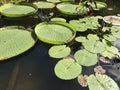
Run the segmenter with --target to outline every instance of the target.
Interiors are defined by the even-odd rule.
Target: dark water
[[[88,88],[81,88],[81,86],[79,86],[76,80],[70,80],[68,81],[62,80],[56,77],[54,73],[54,68],[55,64],[59,61],[49,57],[48,52],[49,46],[45,44],[38,41],[35,46],[28,51],[23,54],[16,57],[10,59],[6,61],[1,61],[0,64],[0,90],[88,90]],[[115,15],[120,13],[120,0],[106,0],[106,1],[108,4],[108,8],[100,11],[99,15],[103,15],[101,16],[108,15],[115,14]],[[2,25],[6,26],[7,25],[22,25],[26,27],[34,25],[40,22],[40,21],[33,19],[34,20],[29,20],[29,18],[25,20],[18,20],[17,22],[14,20],[3,20]],[[92,71],[91,70],[91,68],[87,68],[89,69],[85,71]],[[116,80],[117,81],[119,86],[120,86],[120,82]],[[108,10],[111,8],[113,10]],[[89,72],[85,72],[87,73]]]

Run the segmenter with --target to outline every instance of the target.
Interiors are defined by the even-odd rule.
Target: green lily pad
[[[79,36],[74,39],[78,42],[82,42],[83,43],[87,41],[86,37],[80,36]]]
[[[70,54],[71,50],[68,46],[67,48],[66,45],[60,45],[58,46],[52,46],[49,50],[49,54],[51,57],[58,58],[62,58],[68,56]]]
[[[91,53],[84,49],[85,50],[79,50],[75,53],[74,57],[77,62],[81,65],[86,66],[91,66],[96,64],[98,60],[97,59],[97,54],[95,54]]]
[[[70,42],[75,36],[76,34],[75,28],[70,25],[70,24],[63,22],[52,21],[50,22],[45,22],[38,24],[35,28],[35,32],[37,36],[39,39],[40,40],[47,43],[52,44],[62,44]]]
[[[92,7],[94,10],[99,10],[107,7],[107,4],[103,2],[97,1],[96,0],[97,9],[94,3],[89,3]]]
[[[78,13],[76,9],[79,5],[68,3],[59,3],[61,4],[57,4],[56,8],[62,13],[68,15],[78,15]]]
[[[90,51],[88,52],[97,53],[95,54],[103,52],[105,50],[105,46],[101,41],[87,40],[85,41],[87,42],[83,42],[83,44],[86,50]]]
[[[55,4],[53,3],[42,1],[38,1],[40,2],[34,2],[35,5],[40,9],[51,9],[55,7]]]
[[[0,6],[0,13],[4,16],[13,18],[26,16],[29,15],[33,14],[37,12],[37,10],[34,6],[33,4],[33,7],[30,3],[30,5],[28,4],[24,5],[20,4],[22,5],[17,4],[13,4],[9,3],[7,4],[3,4],[5,5]]]
[[[89,76],[88,79],[88,84],[89,90],[119,90],[119,88],[117,84],[113,79],[106,75],[104,75],[98,74],[94,75],[93,74]]]
[[[56,3],[60,3],[62,1],[60,0],[46,0],[49,2]]]
[[[18,55],[28,50],[29,49],[35,44],[36,40],[33,36],[32,34],[33,33],[24,29],[19,28],[21,27],[12,28],[14,27],[9,28],[11,27],[4,28],[6,27],[2,28],[0,28],[0,60],[4,60]]]
[[[59,21],[66,22],[66,19],[58,17],[54,17],[56,18],[51,18],[51,21]]]
[[[100,26],[101,28],[101,26],[98,21],[98,19],[102,19],[102,17],[100,16],[86,16],[88,17],[81,18],[78,20],[70,20],[70,22],[69,23],[75,27],[77,31],[82,32],[83,32],[89,29],[94,30],[98,29]]]
[[[82,69],[82,68],[79,64],[75,62],[76,61],[71,58],[68,59],[63,59],[58,62],[55,66],[54,70],[57,77],[61,79],[68,80],[74,79],[81,73]]]
[[[118,49],[116,47],[110,46],[106,46],[106,50],[105,51],[101,53],[104,57],[107,57],[111,59],[112,58],[118,55],[119,53]]]

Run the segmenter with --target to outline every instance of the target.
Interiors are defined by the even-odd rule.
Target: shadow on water
[[[0,90],[88,90],[88,88],[81,88],[81,87],[77,82],[76,80],[77,79],[68,81],[62,80],[56,77],[54,73],[54,67],[58,60],[54,59],[49,57],[48,52],[48,50],[50,46],[40,42],[39,40],[36,45],[31,49],[26,52],[25,53],[18,56],[10,59],[6,61],[1,61],[0,64]],[[5,20],[3,23],[2,21],[3,26],[12,25],[21,25],[26,27],[33,25],[33,23],[36,24],[39,22],[34,19],[29,22],[30,21],[29,18],[25,20],[24,21],[25,22],[23,23],[23,20],[19,20],[19,22],[14,21],[14,19],[11,23],[11,20]],[[120,8],[118,11],[118,7],[120,3],[115,3],[115,0],[109,0],[108,3],[110,5],[109,8],[113,8],[113,10],[103,9],[105,10],[101,11],[101,15],[117,14],[120,13]],[[90,71],[88,72],[83,72],[89,74],[93,69],[93,67],[89,68],[86,69],[89,69],[84,71]],[[120,82],[118,82],[119,87],[120,86]],[[24,24],[25,23],[27,23],[28,24]],[[120,0],[118,1],[119,2],[120,2]],[[102,12],[105,11],[104,13]],[[99,13],[98,15],[100,15]],[[117,10],[114,10],[115,9]],[[109,72],[108,73],[109,75]]]

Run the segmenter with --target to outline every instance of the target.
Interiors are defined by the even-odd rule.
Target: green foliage
[[[119,87],[118,86],[113,79],[112,80],[109,76],[105,75],[98,74],[94,75],[90,75],[88,78],[88,84],[89,90],[119,90]]]
[[[22,28],[15,26],[17,27],[13,26],[15,27],[10,27],[12,28],[8,27],[0,28],[0,60],[4,60],[18,55],[26,51],[32,47],[35,43],[36,41],[34,37],[33,39],[32,32],[28,31],[25,29],[20,29]]]
[[[49,54],[51,57],[58,58],[63,58],[69,55],[71,51],[72,50],[68,47],[65,46],[67,45],[59,45],[57,46],[52,46],[49,50]]]
[[[107,4],[103,2],[97,1],[91,3],[90,2],[88,3],[93,9],[94,10],[99,10],[107,7]],[[96,6],[95,4],[96,2]]]
[[[74,28],[74,26],[73,28],[70,24],[63,22],[52,21],[50,22],[45,22],[38,24],[35,28],[35,32],[39,39],[44,42],[52,44],[62,44],[70,42],[75,36],[76,32]]]
[[[61,60],[56,64],[54,69],[56,76],[62,79],[67,80],[75,79],[81,72],[82,70],[82,68],[78,63],[74,62],[76,61],[71,58],[68,59],[63,59]]]
[[[89,52],[87,50],[83,49],[84,50],[79,50],[75,53],[74,57],[78,64],[79,63],[80,65],[87,66],[91,66],[96,64],[98,60],[97,59],[97,55]]]
[[[101,26],[98,21],[98,19],[102,19],[102,17],[100,16],[88,16],[83,18],[82,18],[78,20],[70,20],[70,22],[69,23],[75,27],[77,31],[82,32],[83,32],[89,29],[94,30],[95,28],[95,30],[99,28],[100,26],[101,28]]]
[[[5,4],[0,7],[0,13],[5,16],[8,17],[12,17],[13,18],[17,17],[21,17],[29,15],[36,13],[37,10],[33,7],[28,5],[23,5],[15,4],[7,3],[9,4]]]
[[[42,1],[37,2],[33,3],[40,9],[51,9],[55,7],[55,4],[53,3]]]

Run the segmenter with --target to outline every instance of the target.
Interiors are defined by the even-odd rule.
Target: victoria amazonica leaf
[[[74,57],[78,64],[79,63],[80,65],[87,66],[91,66],[96,64],[98,60],[97,59],[97,54],[95,54],[91,53],[84,49],[83,50],[79,50],[75,53]]]
[[[64,14],[69,15],[78,15],[78,13],[76,9],[78,6],[79,5],[68,3],[59,3],[61,4],[57,4],[57,6],[56,6],[59,11]]]
[[[64,22],[60,22],[54,21],[55,22],[50,21],[52,22],[45,22],[38,24],[35,28],[35,32],[39,39],[44,42],[52,44],[62,44],[67,43],[72,40],[75,36],[76,32],[74,27],[73,27],[69,24]]]
[[[58,45],[56,46],[52,46],[49,50],[49,54],[51,57],[58,58],[62,58],[68,56],[70,54],[71,50],[68,46],[67,48],[66,45]]]
[[[56,3],[60,3],[62,1],[60,0],[46,0],[49,2]]]
[[[40,9],[51,9],[55,7],[55,4],[53,3],[42,1],[37,2],[33,3]]]
[[[18,55],[26,51],[32,47],[35,43],[36,41],[32,34],[33,33],[24,29],[16,28],[11,27],[13,28],[7,27],[9,28],[0,28],[0,60],[4,60]]]
[[[74,79],[81,73],[82,69],[82,68],[79,64],[75,62],[76,61],[71,58],[67,59],[60,60],[57,64],[56,64],[54,69],[56,76],[60,78],[60,79],[69,80]]]
[[[59,21],[66,22],[66,19],[58,17],[54,17],[56,18],[51,18],[51,21]]]
[[[106,75],[97,74],[95,75],[90,75],[88,79],[88,84],[89,90],[119,90],[119,88],[115,81],[108,76]]]
[[[7,3],[9,4],[5,4],[0,7],[0,13],[5,16],[8,17],[13,17],[11,18],[17,17],[21,17],[33,14],[34,13],[37,11],[36,8],[32,7],[33,6],[23,5],[13,4]]]

